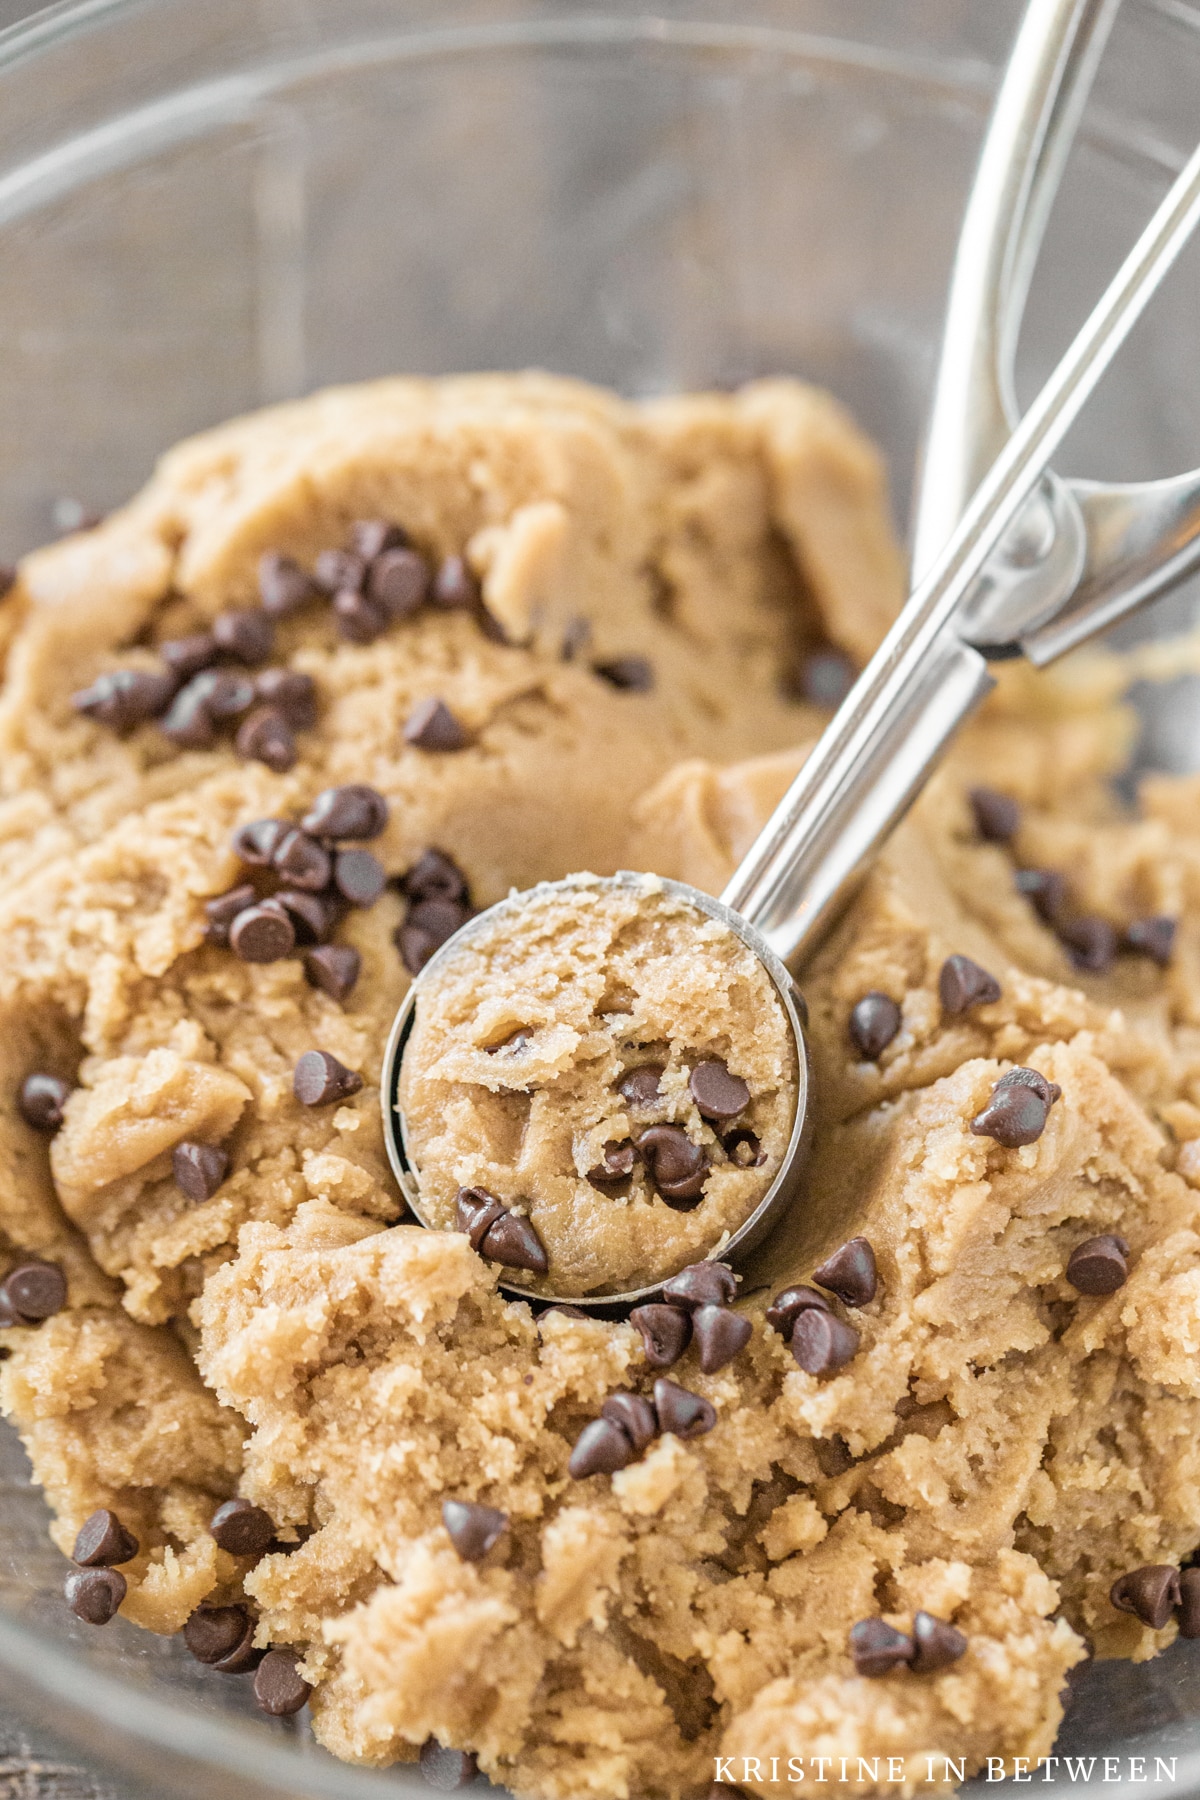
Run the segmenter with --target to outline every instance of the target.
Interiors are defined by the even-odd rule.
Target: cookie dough
[[[576,1296],[620,1293],[652,1286],[723,1247],[753,1213],[781,1168],[796,1112],[797,1061],[786,1014],[767,969],[733,932],[645,876],[613,884],[581,877],[497,909],[422,980],[401,1074],[400,1102],[426,1220],[446,1230],[469,1227],[485,1258],[494,1249],[503,1279],[536,1292]],[[527,1222],[524,1233],[498,1223],[500,1209]],[[501,1241],[490,1234],[483,1215],[493,1210]]]

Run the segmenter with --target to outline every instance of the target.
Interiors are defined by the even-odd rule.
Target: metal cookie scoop
[[[1183,577],[1200,557],[1200,476],[1121,493],[1090,509],[1081,483],[1072,490],[1046,473],[1047,464],[1200,218],[1200,149],[1189,161],[1025,418],[1010,429],[1010,413],[981,402],[997,363],[968,354],[986,302],[1000,356],[1012,350],[1005,309],[1019,299],[1113,0],[1031,0],[997,103],[964,228],[932,433],[933,476],[949,497],[927,487],[920,530],[930,567],[718,901],[681,883],[664,883],[670,892],[728,927],[758,956],[780,995],[795,1042],[799,1092],[787,1153],[771,1188],[719,1254],[734,1265],[765,1238],[797,1196],[808,1133],[809,1087],[803,1004],[787,970],[801,967],[847,902],[878,849],[920,792],[959,727],[994,686],[987,657],[1026,654],[1041,667]],[[477,932],[518,908],[537,908],[564,885],[555,882],[509,898],[452,937],[414,982],[389,1036],[382,1082],[386,1140],[393,1171],[417,1218],[422,1219],[420,1190],[397,1101],[401,1064],[425,982]],[[626,1310],[659,1290],[648,1288],[621,1294],[536,1296],[604,1313]],[[990,432],[995,459],[973,492],[949,473],[980,445]],[[983,254],[995,293],[980,287],[973,259]],[[930,556],[943,525],[955,527],[937,556]],[[1128,524],[1122,535],[1110,522],[1115,505]],[[505,1278],[504,1290],[528,1296],[530,1289]]]

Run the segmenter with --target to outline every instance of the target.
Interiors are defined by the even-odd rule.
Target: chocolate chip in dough
[[[1133,1614],[1154,1630],[1160,1630],[1167,1624],[1175,1607],[1180,1604],[1182,1595],[1179,1569],[1172,1565],[1147,1565],[1121,1575],[1110,1588],[1110,1600],[1115,1608]]]
[[[356,848],[339,850],[334,857],[334,884],[342,897],[355,907],[366,908],[374,904],[383,892],[387,879],[383,866],[370,850]]]
[[[654,667],[647,658],[635,655],[625,655],[591,664],[593,673],[620,692],[645,693],[653,690],[655,683]]]
[[[272,897],[273,903],[283,908],[292,924],[297,944],[303,946],[323,943],[330,935],[338,920],[339,910],[336,901],[318,894],[283,888]]]
[[[754,1132],[747,1129],[739,1129],[726,1134],[722,1139],[722,1146],[730,1160],[736,1167],[747,1168],[762,1166],[767,1160],[766,1155],[762,1150],[760,1140]]]
[[[274,624],[270,616],[261,608],[248,609],[230,609],[219,614],[214,618],[211,628],[212,635],[219,648],[242,663],[253,666],[265,663],[270,657],[274,643]]]
[[[257,902],[256,889],[250,883],[243,883],[205,902],[206,925],[204,931],[204,942],[219,946],[227,946],[229,941],[229,931],[233,922],[242,911]]]
[[[1073,1249],[1066,1266],[1066,1278],[1077,1291],[1087,1296],[1101,1296],[1113,1293],[1127,1283],[1129,1270],[1128,1264],[1129,1246],[1126,1240],[1116,1234],[1100,1234],[1084,1241]]]
[[[631,1139],[608,1141],[603,1148],[601,1161],[587,1172],[587,1180],[594,1185],[602,1186],[623,1180],[631,1174],[635,1163],[635,1151]]]
[[[327,838],[335,842],[369,840],[378,837],[387,826],[388,805],[383,795],[370,785],[354,783],[328,788],[319,793],[300,822],[302,830],[314,837]],[[439,858],[438,852],[428,851],[426,857]],[[449,859],[438,859],[451,867]]]
[[[654,1186],[664,1202],[674,1210],[689,1211],[700,1201],[709,1169],[708,1160],[702,1147],[692,1142],[682,1127],[672,1124],[655,1124],[643,1130],[634,1142],[646,1165]]]
[[[293,729],[280,709],[273,706],[260,706],[250,713],[240,725],[235,738],[235,750],[242,759],[257,761],[277,773],[288,772],[298,759],[298,749]]]
[[[623,1391],[618,1391],[606,1397],[601,1408],[601,1417],[618,1425],[625,1432],[637,1453],[643,1452],[658,1432],[658,1417],[650,1401],[641,1396]]]
[[[285,819],[267,818],[249,822],[237,828],[232,837],[232,848],[242,861],[252,866],[266,866],[271,863],[276,851],[294,828]]]
[[[158,645],[158,654],[177,682],[186,682],[213,664],[220,654],[219,647],[210,633],[196,633],[178,639],[166,640]]]
[[[1001,998],[1001,988],[994,976],[966,956],[955,954],[945,960],[939,974],[939,993],[943,1011],[950,1016],[959,1015],[978,1005],[994,1003]]]
[[[34,1072],[25,1078],[18,1092],[18,1109],[25,1122],[37,1131],[47,1134],[55,1133],[63,1123],[65,1105],[72,1091],[70,1085],[59,1077],[48,1073]]]
[[[1081,971],[1099,973],[1108,970],[1115,959],[1118,943],[1116,931],[1109,921],[1100,917],[1088,915],[1061,922],[1057,928],[1058,936],[1068,952],[1072,964]]]
[[[430,569],[424,558],[410,548],[396,547],[383,552],[373,562],[368,575],[366,591],[369,598],[391,622],[395,622],[415,615],[429,598],[432,578]]]
[[[387,630],[389,621],[385,612],[363,594],[353,590],[343,589],[336,593],[333,600],[333,609],[338,632],[346,641],[362,645],[369,644],[380,638]]]
[[[402,527],[382,518],[369,518],[355,521],[350,528],[348,542],[350,550],[369,564],[386,552],[406,546],[410,539]]]
[[[710,1401],[661,1376],[655,1381],[653,1392],[655,1410],[661,1430],[685,1441],[707,1434],[717,1423],[716,1412]]]
[[[467,732],[445,703],[439,697],[431,697],[417,704],[410,715],[404,728],[404,738],[407,743],[428,752],[456,752],[466,747],[469,741]]]
[[[549,1268],[549,1260],[539,1235],[529,1219],[506,1211],[487,1229],[480,1246],[480,1253],[486,1258],[507,1267],[529,1271],[538,1276],[547,1275]]]
[[[455,1205],[457,1230],[467,1235],[472,1249],[478,1251],[488,1230],[506,1211],[504,1204],[498,1197],[482,1187],[458,1189]]]
[[[876,1060],[897,1035],[902,1023],[901,1009],[893,999],[877,990],[872,990],[862,997],[851,1010],[848,1023],[849,1036],[855,1047],[866,1060]]]
[[[318,893],[327,888],[332,878],[333,868],[332,858],[323,845],[303,830],[291,829],[278,842],[271,856],[272,865],[287,885],[305,891]]]
[[[1182,1638],[1193,1639],[1200,1637],[1200,1567],[1190,1567],[1180,1571],[1179,1633]]]
[[[833,1293],[849,1307],[858,1307],[867,1304],[875,1297],[878,1281],[876,1260],[872,1246],[865,1237],[857,1236],[840,1247],[815,1270],[812,1280],[819,1286]]]
[[[256,1703],[263,1712],[271,1716],[290,1716],[301,1710],[308,1700],[312,1691],[311,1685],[298,1673],[298,1654],[291,1649],[273,1648],[264,1656],[254,1675],[253,1688]]]
[[[244,1557],[259,1557],[267,1551],[275,1536],[274,1526],[268,1512],[241,1496],[226,1502],[217,1509],[209,1522],[209,1532],[220,1548],[235,1556]]]
[[[207,678],[213,671],[204,671],[186,684],[175,696],[171,704],[160,720],[160,728],[164,735],[180,748],[206,749],[211,747],[217,740],[217,728],[208,706],[210,684]]]
[[[573,1447],[568,1465],[568,1472],[574,1479],[581,1480],[596,1474],[613,1473],[629,1465],[636,1455],[632,1441],[622,1426],[610,1419],[600,1418],[585,1425]]]
[[[127,1593],[126,1578],[116,1569],[98,1568],[73,1571],[64,1582],[64,1592],[70,1610],[83,1621],[98,1626],[107,1624],[115,1617]]]
[[[811,1375],[821,1377],[833,1374],[848,1364],[856,1354],[860,1341],[859,1333],[832,1313],[806,1307],[797,1314],[788,1342],[794,1358],[800,1368]]]
[[[1125,946],[1134,953],[1145,955],[1162,967],[1168,966],[1171,959],[1177,928],[1177,921],[1167,916],[1154,916],[1133,921],[1125,931]]]
[[[303,1053],[296,1065],[293,1078],[293,1090],[297,1099],[306,1106],[321,1106],[341,1102],[359,1091],[363,1084],[361,1075],[345,1067],[338,1059],[328,1052],[315,1050]]]
[[[473,1753],[453,1749],[442,1745],[431,1736],[422,1747],[419,1760],[420,1771],[427,1784],[442,1791],[453,1791],[469,1785],[475,1780],[478,1770],[477,1761]]]
[[[967,1637],[951,1624],[923,1611],[918,1611],[914,1616],[912,1631],[914,1649],[910,1666],[916,1674],[934,1673],[960,1659],[967,1649]]]
[[[219,1147],[185,1139],[175,1147],[173,1154],[173,1169],[176,1183],[186,1198],[198,1202],[206,1201],[216,1193],[226,1178],[229,1166],[229,1155]]]
[[[129,1562],[137,1555],[139,1547],[137,1538],[128,1531],[116,1514],[109,1509],[101,1508],[90,1514],[78,1531],[72,1551],[72,1560],[81,1567],[108,1567]]]
[[[209,1666],[219,1666],[242,1647],[248,1633],[253,1636],[253,1623],[247,1608],[237,1604],[222,1606],[202,1606],[193,1611],[182,1628],[182,1636],[186,1647],[195,1660]]]
[[[282,667],[272,667],[260,671],[254,681],[255,694],[259,700],[279,713],[292,730],[305,730],[316,725],[318,713],[316,684],[310,675]]]
[[[914,1655],[913,1641],[909,1636],[893,1628],[880,1618],[868,1618],[853,1625],[849,1635],[850,1649],[856,1672],[865,1677],[874,1679],[884,1677],[894,1669],[909,1663]]]
[[[1006,1072],[995,1085],[999,1088],[1006,1090],[1011,1087],[1028,1087],[1038,1094],[1048,1108],[1061,1097],[1062,1090],[1058,1084],[1050,1081],[1039,1071],[1026,1067],[1018,1066]]]
[[[801,1312],[810,1308],[826,1312],[832,1311],[829,1301],[812,1287],[802,1285],[787,1288],[776,1295],[766,1312],[766,1322],[786,1340],[790,1339],[793,1328]]]
[[[289,616],[321,596],[321,588],[293,559],[277,551],[270,551],[260,557],[258,567],[258,585],[262,610],[269,618],[277,619]]]
[[[1052,927],[1063,914],[1067,901],[1067,889],[1064,877],[1056,871],[1045,869],[1017,869],[1014,877],[1016,887],[1030,902],[1041,919]]]
[[[365,581],[367,570],[366,561],[349,549],[331,548],[319,553],[314,564],[314,578],[321,589],[331,597],[336,593],[361,591]]]
[[[272,900],[255,904],[239,912],[229,929],[229,943],[238,959],[249,963],[266,964],[281,960],[291,954],[295,946],[295,929],[284,908]]]
[[[689,1077],[689,1089],[700,1113],[706,1120],[720,1122],[730,1121],[744,1111],[750,1100],[750,1090],[745,1081],[731,1073],[722,1059],[709,1059],[696,1064]]]
[[[414,975],[418,974],[437,951],[470,917],[468,907],[454,900],[431,897],[418,901],[411,907],[407,919],[395,930],[394,939],[406,968]]]
[[[356,984],[361,968],[360,952],[349,945],[324,945],[306,952],[304,958],[305,975],[310,985],[324,992],[339,1003],[345,999]]]
[[[974,1135],[987,1136],[1006,1148],[1015,1148],[1037,1141],[1045,1130],[1050,1108],[1060,1092],[1055,1084],[1049,1083],[1036,1071],[1012,1070],[995,1084],[986,1106],[971,1120],[970,1129]],[[1026,1076],[1034,1076],[1037,1082],[1026,1080]]]
[[[694,1341],[699,1353],[700,1369],[707,1374],[715,1373],[732,1361],[747,1346],[752,1334],[751,1320],[725,1306],[707,1305],[699,1308],[692,1316]]]
[[[508,1527],[508,1515],[501,1510],[482,1504],[445,1499],[442,1504],[442,1520],[454,1548],[461,1559],[470,1562],[482,1561]]]
[[[633,1309],[629,1320],[641,1334],[646,1365],[655,1369],[665,1369],[674,1365],[686,1351],[692,1335],[691,1313],[683,1308],[656,1302]]]
[[[58,1313],[66,1305],[68,1293],[66,1277],[60,1266],[52,1262],[32,1259],[16,1265],[0,1283],[0,1306],[5,1314],[11,1314],[6,1323],[37,1324]]]
[[[480,589],[476,578],[462,557],[451,556],[444,559],[437,569],[430,596],[434,604],[447,610],[471,610],[480,604]]]
[[[627,1072],[617,1084],[618,1091],[630,1107],[639,1110],[652,1110],[660,1100],[660,1081],[665,1070],[662,1064],[643,1064]]]
[[[172,675],[123,668],[103,674],[89,688],[73,694],[71,704],[75,710],[112,730],[123,733],[152,718],[160,717],[170,705],[175,695],[177,683]]]
[[[727,1306],[735,1299],[737,1291],[737,1278],[729,1266],[718,1261],[706,1260],[687,1266],[663,1284],[663,1299],[670,1304],[694,1310],[707,1305]]]
[[[1009,843],[1015,835],[1020,823],[1020,808],[1018,802],[1010,796],[988,787],[979,786],[972,789],[968,796],[978,834],[984,841],[1001,844]]]

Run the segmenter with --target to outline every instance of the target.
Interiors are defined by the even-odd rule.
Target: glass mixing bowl
[[[0,36],[0,560],[45,539],[64,495],[100,512],[130,494],[173,439],[235,412],[327,383],[391,372],[544,366],[647,393],[791,371],[831,386],[887,449],[903,516],[929,389],[950,258],[992,88],[1017,19],[1008,0],[369,0],[71,0]],[[44,1732],[121,1772],[121,1791],[204,1799],[429,1794],[412,1768],[376,1773],[336,1765],[297,1726],[258,1719],[242,1682],[212,1676],[171,1643],[117,1623],[100,1633],[72,1619],[60,1598],[64,1570],[14,1437],[0,1443],[0,1660],[6,1695]],[[1029,309],[1020,367],[1027,392],[1045,375],[1193,144],[1200,65],[1200,9],[1184,0],[1126,0],[1059,203]],[[1154,304],[1059,460],[1064,473],[1151,478],[1200,462],[1200,249],[1190,251]],[[1098,1762],[1094,1778],[1114,1800],[1146,1791],[1126,1778],[1128,1752],[1167,1758],[1156,1792],[1200,1793],[1200,1644],[1180,1644],[1152,1664],[1090,1666],[1078,1677],[1059,1749],[1122,1758],[1115,1781]],[[1185,677],[1147,704],[1141,762],[1187,768],[1200,763],[1198,684]],[[1138,620],[1136,635],[1176,629],[1195,609],[1185,590]]]

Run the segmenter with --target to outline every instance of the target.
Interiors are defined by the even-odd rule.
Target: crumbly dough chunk
[[[415,1025],[403,1059],[400,1098],[427,1221],[454,1230],[457,1191],[481,1187],[531,1222],[549,1261],[544,1277],[507,1268],[507,1280],[555,1295],[603,1294],[646,1288],[720,1248],[752,1214],[781,1167],[795,1115],[798,1067],[786,1015],[767,970],[733,932],[648,879],[616,886],[580,879],[565,887],[537,890],[529,903],[501,910],[420,983]],[[699,1193],[661,1194],[636,1146],[644,1131],[670,1124],[701,1150],[709,1168]],[[700,1063],[715,1063],[745,1087],[746,1106],[723,1117],[705,1117],[688,1083]],[[624,1148],[631,1168],[616,1182],[605,1177],[605,1153]],[[654,1095],[622,1092],[622,1084],[639,1068],[648,1072]]]

